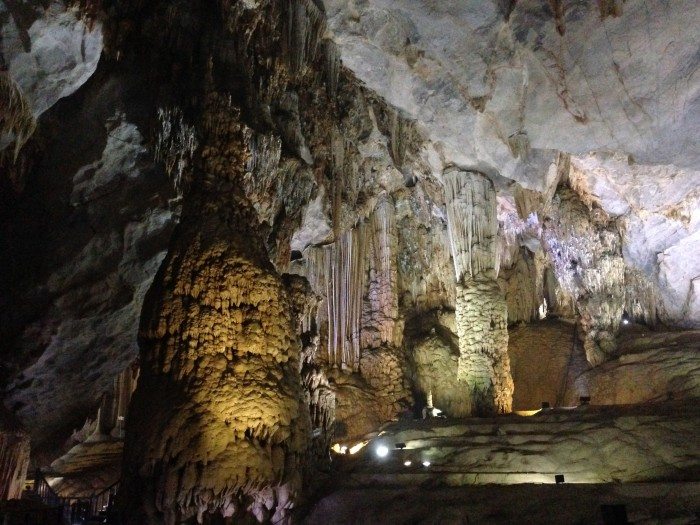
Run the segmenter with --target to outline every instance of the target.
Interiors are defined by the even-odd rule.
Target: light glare
[[[376,453],[378,457],[382,458],[387,456],[389,452],[389,450],[387,446],[383,445],[379,445],[376,449]]]

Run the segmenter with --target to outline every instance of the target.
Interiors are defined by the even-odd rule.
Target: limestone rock
[[[459,381],[457,375],[459,351],[438,334],[434,334],[417,343],[413,350],[412,361],[414,372],[414,383],[425,398],[430,393],[432,393],[434,406],[450,417],[457,417],[470,413],[472,408],[470,393],[467,385]]]
[[[76,9],[70,9],[62,0],[52,0],[47,7],[28,2],[24,10],[8,2],[3,2],[0,12],[4,21],[2,53],[10,75],[19,85],[37,117],[42,114],[59,100],[75,92],[94,73],[102,51],[102,26],[96,21],[88,23]]]

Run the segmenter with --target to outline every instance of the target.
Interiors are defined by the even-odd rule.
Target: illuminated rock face
[[[470,397],[465,395],[464,383],[459,382],[457,376],[459,349],[437,333],[431,335],[417,343],[413,351],[414,382],[417,388],[427,398],[428,393],[432,393],[433,405],[449,416],[461,414],[469,414],[471,410]]]
[[[465,395],[471,397],[471,413],[510,412],[513,388],[508,353],[507,311],[505,297],[495,279],[498,270],[497,245],[496,195],[492,183],[481,173],[452,171],[444,174],[450,241],[457,282],[456,309],[456,325],[459,342],[458,379],[465,384]]]
[[[467,385],[471,397],[472,413],[481,414],[492,412],[510,412],[512,404],[513,384],[510,371],[510,364],[507,352],[508,345],[507,314],[505,299],[496,281],[483,279],[471,279],[457,285],[456,321],[460,352],[458,367],[458,378]]]
[[[210,511],[229,516],[249,513],[276,521],[284,517],[287,505],[300,485],[299,460],[309,433],[309,418],[303,400],[300,370],[301,345],[294,325],[291,306],[284,285],[271,264],[260,238],[247,227],[256,220],[249,204],[231,182],[241,174],[246,152],[241,128],[229,122],[217,122],[229,126],[229,146],[224,166],[218,157],[205,159],[202,189],[187,196],[182,227],[176,233],[167,256],[148,294],[140,331],[142,373],[132,403],[127,428],[124,481],[126,506],[132,523],[165,521],[171,523]],[[272,508],[275,516],[265,514]]]
[[[254,504],[260,486],[276,486],[286,480],[283,474],[297,471],[297,453],[301,452],[309,421],[301,406],[301,387],[299,371],[300,345],[296,337],[284,288],[254,239],[240,232],[250,215],[239,208],[245,205],[240,199],[229,213],[212,214],[197,221],[195,227],[182,228],[152,288],[152,302],[145,310],[141,332],[142,376],[131,409],[129,424],[135,430],[127,441],[125,482],[140,505],[134,509],[134,517],[142,512],[154,520],[163,515],[167,521],[218,508],[228,515]]]

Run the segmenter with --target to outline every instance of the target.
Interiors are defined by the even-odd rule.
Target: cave
[[[622,0],[0,0],[0,521],[6,525],[97,524],[535,524],[700,523],[700,2]]]

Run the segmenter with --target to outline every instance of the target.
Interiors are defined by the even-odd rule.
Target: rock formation
[[[12,414],[7,411],[4,407],[0,406],[0,501],[18,499],[22,493],[30,459],[30,444],[29,435],[21,427]]]
[[[509,412],[511,408],[513,387],[508,354],[507,312],[505,298],[496,281],[498,271],[497,244],[496,195],[491,182],[481,173],[452,171],[444,174],[447,205],[448,227],[457,284],[456,307],[456,323],[460,352],[457,375],[459,380],[465,384],[465,394],[471,397],[471,413]]]
[[[169,523],[219,510],[225,517],[248,512],[257,515],[275,507],[259,489],[277,487],[276,521],[285,515],[283,500],[299,489],[300,480],[296,478],[310,429],[308,416],[303,401],[300,371],[301,345],[295,330],[286,289],[267,257],[262,241],[245,228],[255,220],[251,207],[238,188],[248,156],[245,127],[238,124],[234,111],[223,120],[218,118],[217,98],[209,111],[216,130],[226,126],[227,151],[220,150],[215,142],[205,143],[201,171],[192,178],[199,186],[185,197],[184,220],[174,236],[168,255],[151,289],[141,322],[141,376],[130,410],[125,451],[125,500],[130,523],[161,521]]]
[[[0,398],[31,435],[33,460],[43,466],[92,435],[117,444],[126,426],[122,508],[131,522],[219,519],[287,522],[335,468],[328,448],[365,442],[388,422],[419,414],[429,395],[448,417],[487,416],[548,401],[560,407],[588,394],[598,403],[658,403],[666,397],[697,398],[694,328],[700,328],[700,216],[697,63],[698,2],[599,1],[315,0],[0,1]],[[142,373],[136,394],[130,367],[140,354]],[[83,466],[80,446],[71,461]]]

